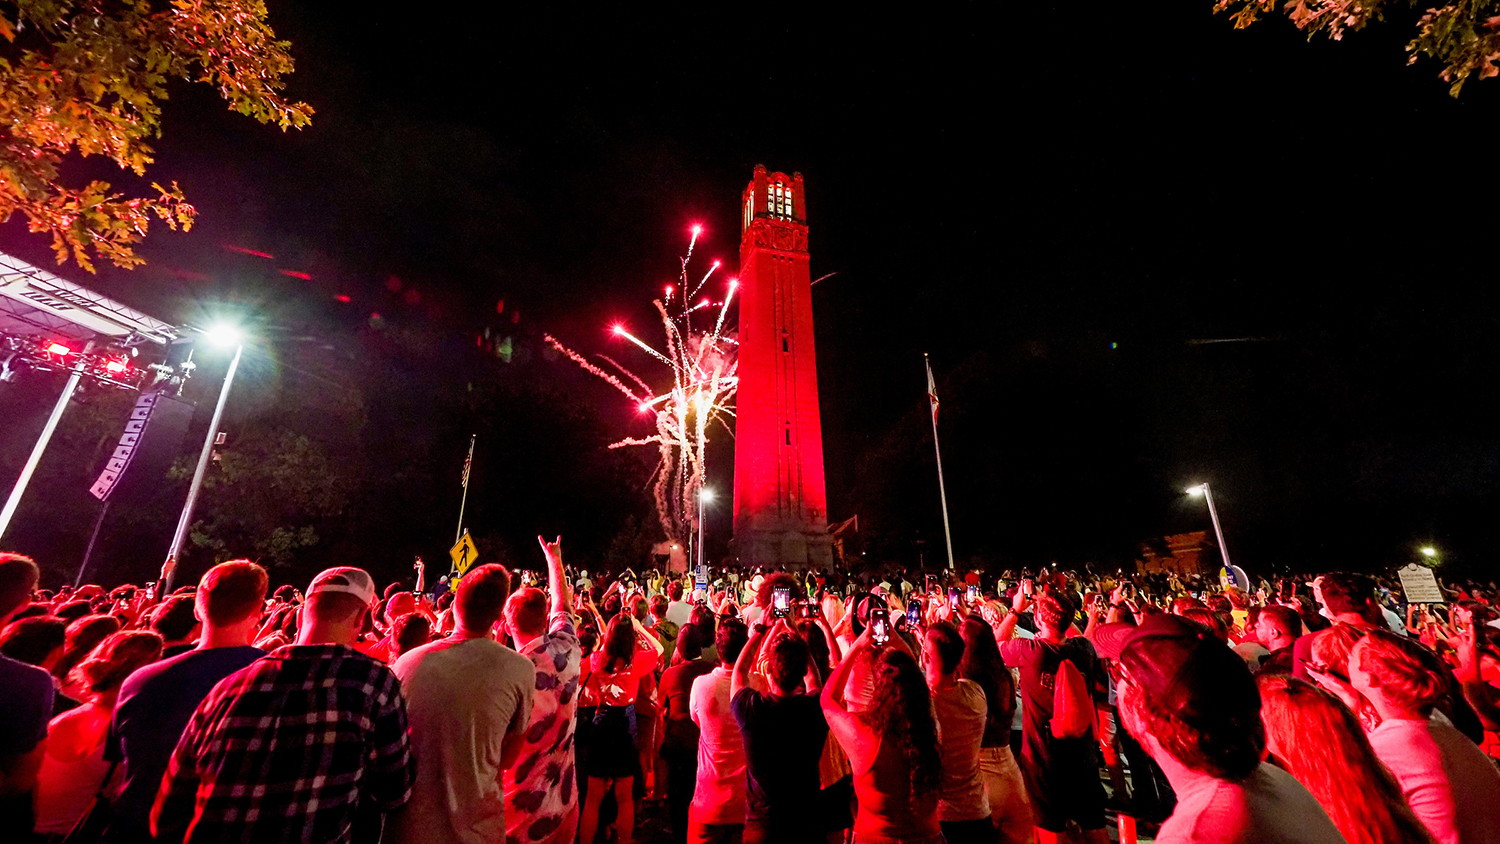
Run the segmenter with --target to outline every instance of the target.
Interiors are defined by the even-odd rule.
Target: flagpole
[[[949,570],[954,572],[955,566],[951,538],[951,534],[941,459],[940,447],[938,441],[937,414],[938,403],[935,384],[928,355],[924,352],[924,359],[928,384],[934,442],[941,501]]]
[[[474,450],[477,435],[471,435],[471,442],[469,451],[465,462],[463,476],[463,491],[457,530],[455,536],[455,545],[462,540],[464,513]]]

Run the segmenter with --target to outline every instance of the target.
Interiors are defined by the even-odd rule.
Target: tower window
[[[793,215],[793,202],[791,188],[780,183],[776,183],[770,186],[768,193],[768,212],[771,216],[783,219],[791,219]]]
[[[785,429],[785,441],[787,446],[791,446],[791,430],[789,427]]]
[[[782,341],[782,348],[783,352],[789,352],[789,338],[783,334]]]
[[[742,228],[747,229],[754,218],[754,210],[755,196],[752,188],[748,195],[744,210],[744,216]]]

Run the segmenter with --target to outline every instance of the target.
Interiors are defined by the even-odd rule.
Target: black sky
[[[1234,551],[1252,566],[1394,563],[1429,540],[1476,568],[1500,548],[1488,529],[1497,499],[1495,222],[1490,184],[1500,82],[1476,82],[1455,102],[1429,62],[1405,67],[1405,18],[1335,43],[1310,43],[1280,19],[1238,32],[1205,1],[1155,6],[945,4],[883,12],[698,5],[685,10],[439,4],[386,14],[366,4],[270,2],[272,24],[299,60],[290,91],[318,109],[311,129],[285,135],[226,112],[208,89],[173,91],[154,179],[177,179],[202,214],[192,234],[152,233],[147,269],[95,279],[100,288],[157,313],[181,312],[184,300],[254,295],[225,242],[276,254],[275,266],[313,275],[292,293],[319,305],[348,294],[349,312],[318,317],[355,326],[375,311],[471,337],[503,298],[530,333],[549,331],[588,351],[601,350],[610,319],[649,320],[648,297],[674,273],[690,222],[706,224],[706,254],[736,261],[738,199],[755,163],[807,176],[813,276],[838,273],[815,290],[819,367],[832,517],[857,513],[895,560],[941,542],[920,353],[931,352],[944,397],[944,446],[957,552],[1005,561],[1119,559],[1149,535],[1206,527],[1206,515],[1179,495],[1189,481],[1213,482]],[[630,433],[627,411],[599,410],[609,435]],[[15,252],[44,257],[12,223],[3,238]],[[557,382],[585,402],[609,401],[569,375]],[[392,275],[425,297],[413,307],[385,288]]]

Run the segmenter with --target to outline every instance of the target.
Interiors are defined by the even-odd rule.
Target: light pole
[[[176,562],[186,538],[206,470],[211,457],[221,419],[238,365],[242,355],[244,343],[239,331],[231,326],[219,325],[205,332],[205,336],[214,346],[225,347],[233,344],[237,347],[225,376],[218,399],[180,518],[175,531],[167,559],[168,565],[161,594],[170,594],[176,571]]]
[[[712,489],[700,488],[698,496],[699,514],[698,548],[697,563],[700,568],[705,565],[704,542],[704,504],[714,499],[714,493]]]
[[[1188,494],[1196,496],[1201,494],[1206,500],[1220,550],[1224,568],[1228,570],[1231,565],[1220,522],[1213,500],[1209,484],[1205,482],[1185,490]]]

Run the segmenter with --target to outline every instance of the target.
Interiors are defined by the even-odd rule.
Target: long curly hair
[[[934,793],[940,787],[942,770],[937,727],[930,694],[923,673],[912,656],[902,649],[885,648],[871,661],[874,683],[872,707],[861,714],[866,723],[884,742],[888,742],[904,760],[909,770],[911,794],[913,798]]]
[[[1276,762],[1311,792],[1349,844],[1430,844],[1431,838],[1412,812],[1397,782],[1375,755],[1355,714],[1332,694],[1312,684],[1283,675],[1261,675],[1258,680],[1269,749]]]

